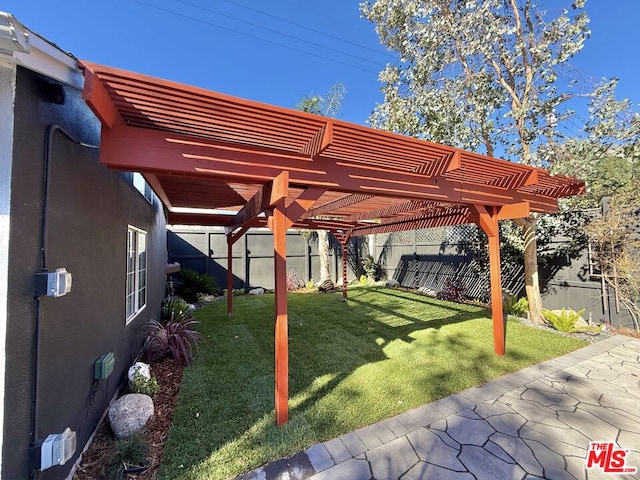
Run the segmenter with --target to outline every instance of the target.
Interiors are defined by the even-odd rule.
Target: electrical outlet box
[[[100,380],[108,378],[111,374],[113,370],[115,363],[115,355],[112,351],[103,355],[95,362],[94,369],[94,377],[96,380]]]
[[[72,457],[76,450],[76,432],[70,430],[70,428],[66,428],[62,434],[49,434],[40,446],[40,470],[44,470],[57,465],[63,465]]]
[[[48,296],[59,297],[65,295],[71,291],[72,281],[72,275],[64,268],[59,268],[54,272],[42,272],[36,274],[35,283],[35,296]]]

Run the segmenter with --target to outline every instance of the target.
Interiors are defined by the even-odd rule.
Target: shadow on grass
[[[207,479],[226,478],[303,449],[311,445],[491,379],[540,360],[525,349],[515,348],[502,358],[494,356],[491,326],[485,309],[469,305],[459,305],[418,297],[414,294],[375,289],[360,288],[352,291],[348,302],[338,302],[339,295],[289,294],[289,370],[290,422],[282,428],[275,427],[273,419],[274,379],[273,296],[241,297],[236,300],[234,317],[228,318],[221,302],[198,311],[199,328],[205,341],[193,365],[186,370],[159,478]]]

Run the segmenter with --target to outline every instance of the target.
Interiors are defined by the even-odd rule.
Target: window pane
[[[129,318],[134,312],[134,295],[128,295],[126,298],[126,318]]]
[[[146,304],[146,234],[139,232],[138,235],[138,273],[137,283],[138,293],[138,303],[137,308],[140,309]]]
[[[127,265],[126,288],[126,315],[128,320],[146,305],[146,269],[147,265],[146,252],[146,232],[131,227],[128,229],[127,242]]]
[[[138,301],[138,310],[145,306],[146,302],[146,288],[142,288],[139,292]]]
[[[135,238],[135,232],[129,229],[128,234],[127,257],[127,273],[133,272],[135,269],[136,243]]]

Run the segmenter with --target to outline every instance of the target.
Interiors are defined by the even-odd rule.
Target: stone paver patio
[[[496,480],[513,479],[640,479],[640,341],[629,337],[614,336],[564,356],[522,370],[344,435],[316,445],[290,458],[281,460],[239,477],[244,480],[301,479],[321,480],[460,479]],[[618,447],[626,450],[626,467],[638,467],[638,473],[604,473],[601,468],[585,468],[589,442],[615,442]]]

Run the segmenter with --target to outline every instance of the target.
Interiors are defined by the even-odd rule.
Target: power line
[[[182,18],[211,26],[216,28],[234,33],[267,43],[291,50],[328,61],[366,72],[376,74],[379,72],[350,63],[343,62],[334,58],[328,57],[305,50],[299,49],[290,45],[284,44],[261,37],[220,25],[198,18],[187,15],[144,2],[140,0],[130,0],[135,3]]]
[[[276,30],[247,20],[196,4],[190,2],[186,0],[178,0],[180,3],[191,6],[195,8],[203,10],[213,14],[234,20],[266,31],[272,33],[293,39],[297,41],[306,43],[310,45],[324,49],[363,61],[368,62],[379,67],[380,63],[361,56],[353,54],[308,40],[303,38]]]
[[[387,52],[378,50],[338,36],[319,30],[313,28],[267,12],[244,5],[234,0],[223,0],[223,1],[260,14],[270,17],[282,22],[331,38],[369,51],[390,58],[395,58]],[[320,15],[334,22],[346,25],[342,22],[338,22],[330,17]],[[181,0],[179,0],[183,3],[187,3]],[[306,9],[307,10],[313,12],[312,10]],[[286,2],[291,4],[293,2]]]
[[[318,16],[329,20],[334,23],[342,25],[350,29],[354,29],[351,25],[336,19],[317,11],[310,8],[299,3],[288,0],[283,0],[284,2],[289,4],[302,10],[304,10]]]

